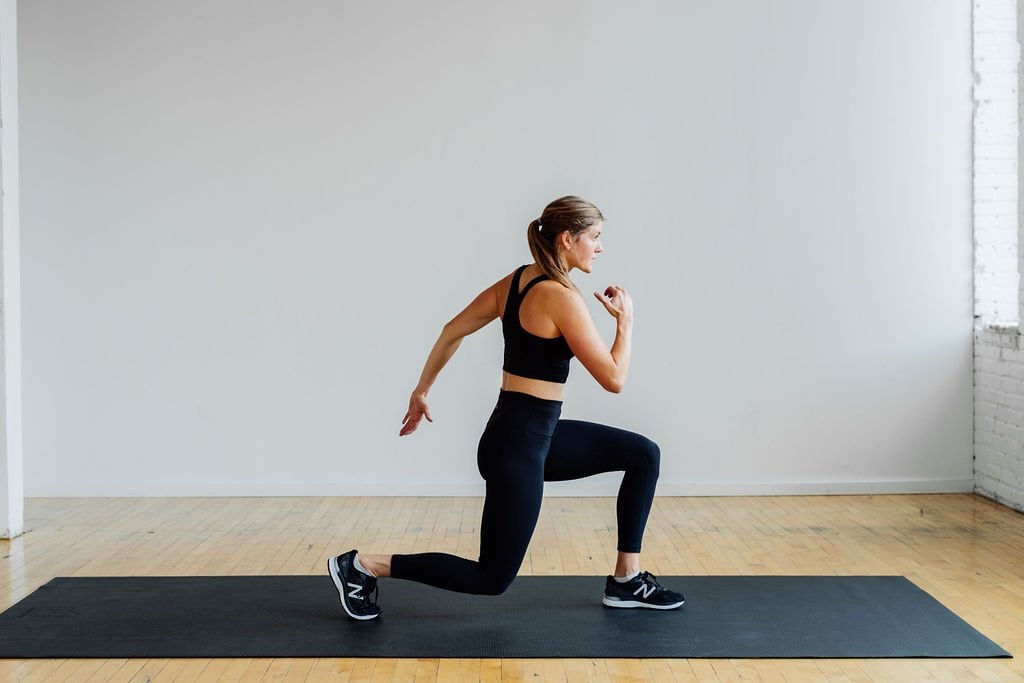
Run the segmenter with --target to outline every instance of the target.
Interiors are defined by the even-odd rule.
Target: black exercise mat
[[[380,582],[382,618],[368,622],[353,622],[342,612],[333,583],[328,576],[56,578],[0,615],[0,658],[350,657],[415,658],[783,658],[1002,657],[1010,655],[903,577],[741,576],[663,577],[661,583],[687,593],[687,605],[674,611],[602,608],[603,576],[519,577],[504,596],[488,597],[454,594],[409,582],[385,579]]]

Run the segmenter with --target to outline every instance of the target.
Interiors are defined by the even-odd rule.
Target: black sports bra
[[[560,383],[565,383],[569,372],[569,361],[574,355],[564,337],[548,338],[539,337],[528,332],[522,328],[519,317],[521,303],[531,288],[539,282],[550,278],[543,274],[530,281],[520,294],[519,287],[521,276],[527,265],[523,265],[514,272],[502,320],[502,329],[505,342],[503,369],[509,373],[524,377]]]

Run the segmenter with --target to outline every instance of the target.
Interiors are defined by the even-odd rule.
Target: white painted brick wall
[[[1021,291],[1021,218],[1018,197],[1022,187],[1018,171],[1024,150],[1020,147],[1019,124],[1024,111],[1020,98],[1020,49],[1017,26],[1024,25],[1024,1],[1019,9],[1017,0],[975,0],[973,5],[974,25],[974,228],[975,252],[974,451],[976,492],[1024,511],[1024,349],[1019,332],[1023,295]]]
[[[1018,235],[1018,120],[1020,107],[1018,99],[1019,59],[1017,0],[975,0],[973,6],[973,56],[975,77],[974,160],[975,316],[980,325],[1019,322],[1020,289]]]
[[[975,378],[974,403],[975,427],[975,491],[1017,509],[1024,510],[1024,352],[1021,348],[1020,333],[1015,329],[1001,330],[991,328],[978,330],[975,334],[974,372]]]

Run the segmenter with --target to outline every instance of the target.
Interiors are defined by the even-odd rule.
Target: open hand
[[[400,436],[404,436],[410,434],[418,428],[421,418],[425,417],[428,421],[433,422],[432,418],[429,412],[429,408],[426,402],[424,394],[413,393],[409,402],[409,408],[403,420],[403,426],[400,431]]]

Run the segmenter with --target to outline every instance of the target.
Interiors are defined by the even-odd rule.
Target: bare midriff
[[[564,384],[555,382],[523,377],[503,371],[501,388],[506,391],[525,393],[540,399],[562,401],[564,394]]]

